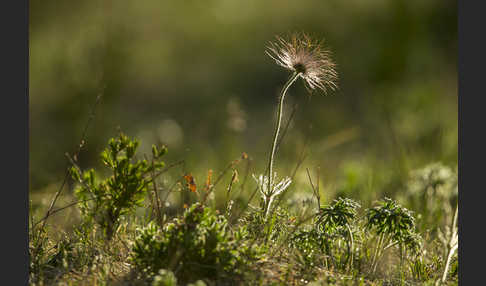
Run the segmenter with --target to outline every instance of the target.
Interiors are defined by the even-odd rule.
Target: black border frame
[[[29,65],[29,1],[25,0],[3,1],[0,16],[0,29],[4,38],[1,43],[2,55],[1,67],[3,72],[2,83],[3,102],[0,118],[2,125],[1,147],[3,160],[2,165],[5,169],[2,173],[2,205],[0,215],[2,219],[2,240],[0,252],[5,263],[1,269],[0,282],[4,285],[28,285],[28,269],[29,265],[28,246],[28,201],[29,178],[28,174],[29,162],[29,112],[28,83],[29,75],[28,71]]]
[[[484,257],[481,252],[485,238],[481,234],[484,223],[484,215],[481,211],[485,209],[482,189],[484,184],[481,180],[484,175],[484,148],[486,140],[482,139],[484,107],[479,101],[483,98],[485,57],[486,45],[484,41],[484,31],[485,23],[484,19],[485,3],[481,1],[458,1],[458,107],[459,111],[458,126],[458,136],[459,200],[459,276],[459,285],[484,285],[483,273]],[[466,139],[466,134],[470,135]]]

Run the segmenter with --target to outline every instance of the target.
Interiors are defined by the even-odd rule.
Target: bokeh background
[[[286,121],[295,107],[294,116],[277,155],[276,168],[281,175],[290,175],[303,152],[307,155],[294,181],[310,190],[305,171],[320,166],[325,201],[340,194],[369,202],[384,195],[393,196],[400,191],[410,171],[434,162],[440,162],[454,169],[457,164],[457,2],[450,0],[420,0],[232,1],[225,0],[191,1],[100,1],[43,0],[30,2],[30,67],[29,71],[30,113],[30,195],[34,205],[47,205],[62,181],[68,162],[64,154],[75,150],[98,93],[103,94],[86,137],[86,144],[79,157],[80,166],[100,168],[99,155],[109,138],[122,131],[141,140],[141,153],[150,153],[150,144],[165,143],[170,149],[165,161],[169,163],[184,159],[186,168],[202,183],[209,169],[219,172],[244,151],[251,157],[255,173],[264,172],[274,126],[278,92],[290,74],[263,53],[275,36],[294,31],[305,31],[322,40],[332,53],[339,75],[339,90],[327,96],[316,94],[309,96],[301,81],[290,89],[285,108]]]

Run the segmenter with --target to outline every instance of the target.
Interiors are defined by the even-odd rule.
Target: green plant
[[[330,252],[331,244],[331,236],[328,234],[318,229],[313,228],[309,230],[298,230],[292,237],[290,241],[290,247],[297,250],[297,257],[306,268],[313,267],[321,266],[321,263],[324,261],[326,268],[330,268],[330,264],[335,262],[332,259]],[[320,258],[325,257],[325,260]]]
[[[307,266],[313,267],[320,265],[324,261],[326,269],[346,269],[351,270],[353,266],[355,244],[354,243],[355,223],[357,210],[360,206],[358,203],[350,199],[339,198],[333,201],[331,205],[320,208],[320,212],[315,215],[310,228],[298,230],[292,237],[290,241],[290,246],[298,250],[298,254]],[[345,250],[341,245],[346,245]]]
[[[60,277],[69,273],[74,269],[80,269],[84,267],[88,268],[92,266],[96,256],[101,252],[96,248],[100,245],[95,245],[88,237],[89,232],[83,225],[75,227],[72,234],[63,233],[61,237],[56,241],[43,235],[45,245],[39,249],[41,251],[38,256],[31,259],[31,267],[29,270],[30,274],[29,281],[35,285],[54,285]]]
[[[31,283],[35,283],[42,279],[44,275],[44,266],[46,262],[49,257],[49,252],[48,250],[50,246],[49,239],[47,232],[45,228],[34,228],[30,227],[29,230],[29,280]]]
[[[360,206],[360,204],[351,199],[341,197],[336,200],[334,200],[332,204],[326,207],[322,207],[317,217],[316,226],[324,231],[328,233],[340,233],[347,232],[349,238],[345,240],[347,247],[347,254],[345,264],[346,266],[349,260],[349,268],[353,268],[353,261],[354,245],[353,232],[351,229],[351,225],[354,219],[356,218],[357,210]]]
[[[273,226],[269,234],[265,231],[268,230],[265,220],[264,214],[256,208],[251,208],[244,214],[238,220],[240,226],[244,227],[248,233],[248,237],[253,240],[263,241],[267,239],[272,242],[275,243],[285,238],[285,237],[291,230],[294,226],[295,219],[285,208],[277,206],[274,212],[274,216],[270,222]]]
[[[250,262],[258,257],[259,253],[258,247],[249,245],[245,240],[248,234],[245,229],[238,229],[233,232],[228,227],[226,218],[221,215],[217,215],[213,210],[198,203],[195,203],[187,209],[181,217],[175,218],[161,229],[151,221],[146,227],[139,230],[140,233],[136,239],[132,249],[131,259],[136,267],[150,276],[162,268],[174,271],[178,279],[185,283],[205,278],[216,279],[223,277],[230,279],[236,279],[241,270]]]
[[[72,177],[79,183],[79,187],[75,191],[76,196],[80,199],[80,208],[86,223],[88,223],[94,220],[101,226],[108,240],[111,239],[118,226],[120,216],[133,212],[137,206],[141,206],[144,200],[148,189],[152,184],[154,179],[153,172],[158,171],[165,165],[162,161],[158,161],[167,151],[166,147],[158,148],[153,145],[152,152],[152,161],[151,163],[146,160],[140,160],[135,158],[136,152],[139,145],[139,141],[130,138],[122,133],[117,137],[109,140],[108,147],[101,154],[101,159],[104,165],[110,169],[112,173],[111,176],[101,181],[97,180],[94,169],[82,172],[80,168],[75,164],[71,169]]]
[[[379,236],[371,264],[372,272],[375,272],[378,262],[384,251],[396,245],[400,246],[401,262],[403,257],[404,246],[414,252],[418,252],[420,247],[421,237],[415,231],[415,219],[413,216],[411,211],[401,206],[395,201],[389,198],[385,198],[378,202],[379,205],[366,211],[366,228],[374,231]]]
[[[412,276],[416,281],[423,282],[433,279],[438,273],[441,266],[441,260],[435,257],[430,262],[425,259],[421,256],[417,256],[409,261],[409,266],[410,272]]]

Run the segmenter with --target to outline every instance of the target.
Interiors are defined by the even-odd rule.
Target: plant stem
[[[350,259],[350,263],[349,268],[352,272],[353,262],[354,242],[352,232],[349,226],[349,224],[346,224],[346,228],[347,228],[350,239],[350,245],[348,242],[348,254],[347,261],[349,257]]]
[[[384,233],[380,234],[378,242],[372,261],[371,267],[372,273],[374,273],[376,269],[377,262],[380,250],[380,249],[382,246],[382,242],[384,239]]]
[[[450,265],[450,263],[455,252],[458,248],[458,235],[457,230],[458,210],[458,206],[456,206],[456,208],[453,220],[451,232],[451,236],[449,240],[448,246],[448,253],[446,262],[444,270],[441,281],[443,283],[445,283]]]
[[[277,142],[278,136],[280,129],[283,110],[283,103],[286,93],[288,89],[297,79],[300,75],[300,72],[294,72],[284,86],[281,93],[278,106],[277,115],[277,122],[275,130],[273,137],[272,148],[270,155],[268,169],[268,184],[267,193],[268,191],[265,208],[265,212],[268,213],[267,211],[270,207],[270,202],[269,197],[271,196],[273,183],[272,180],[274,157],[276,149]]]
[[[385,250],[383,246],[389,244],[390,240],[391,240],[390,236],[386,237],[383,233],[383,238],[380,242],[378,252],[373,270],[373,273],[375,273],[377,268],[378,263],[380,259],[383,255]]]

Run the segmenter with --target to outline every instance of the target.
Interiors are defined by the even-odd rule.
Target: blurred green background
[[[141,140],[141,152],[150,154],[151,143],[166,143],[169,149],[167,163],[184,159],[188,170],[202,183],[209,168],[219,172],[230,162],[245,152],[253,159],[253,173],[264,172],[274,125],[278,92],[290,74],[263,53],[269,41],[290,31],[305,31],[322,40],[332,52],[339,76],[339,90],[328,96],[308,95],[301,80],[291,88],[285,104],[285,119],[289,118],[293,106],[297,106],[292,123],[277,154],[276,168],[281,175],[290,175],[303,151],[308,154],[296,177],[296,182],[304,184],[310,190],[305,171],[320,166],[325,197],[342,194],[363,200],[373,200],[384,194],[392,196],[399,191],[410,171],[432,162],[440,161],[452,167],[457,166],[457,2],[448,0],[418,0],[236,1],[220,0],[198,1],[83,1],[30,1],[30,68],[29,73],[30,109],[30,194],[54,193],[62,180],[68,163],[64,153],[75,151],[98,92],[104,91],[87,136],[86,144],[79,158],[82,167],[100,167],[98,158],[108,139],[117,134],[117,128]]]

